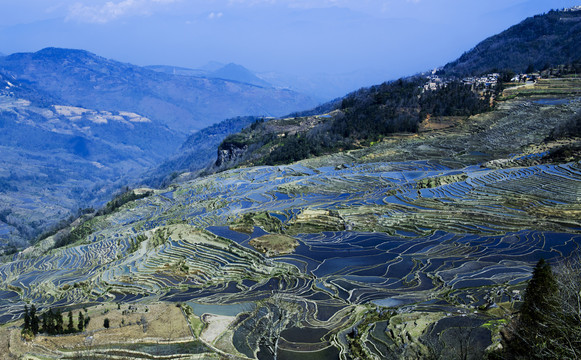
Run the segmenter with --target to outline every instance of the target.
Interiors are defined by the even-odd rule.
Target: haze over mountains
[[[232,63],[226,64],[213,61],[197,69],[195,69],[164,65],[145,66],[149,69],[169,74],[213,78],[238,81],[265,87],[274,87],[296,91],[307,95],[311,98],[320,102],[328,101],[341,96],[359,87],[373,83],[376,79],[376,74],[371,70],[337,74],[328,74],[324,73],[291,75],[277,72],[254,72],[241,65]]]
[[[241,65],[230,63],[225,65],[218,63],[209,63],[206,67],[206,69],[192,69],[162,65],[155,65],[145,67],[153,70],[169,74],[189,76],[195,76],[202,77],[235,81],[269,88],[274,86],[261,79],[252,72]]]

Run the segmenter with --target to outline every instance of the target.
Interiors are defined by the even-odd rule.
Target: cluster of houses
[[[478,77],[468,77],[461,80],[466,85],[470,85],[477,89],[492,88],[496,87],[500,73],[493,73]]]
[[[497,86],[498,80],[501,75],[498,73],[490,73],[485,75],[466,77],[461,80],[463,84],[472,86],[473,90],[482,90],[495,88]],[[435,69],[429,75],[425,75],[427,80],[423,87],[425,91],[433,91],[446,86],[453,79],[440,77],[437,73],[439,69]],[[518,74],[511,78],[511,82],[517,82],[525,83],[528,81],[534,81],[541,76],[538,74]]]
[[[466,85],[471,85],[475,89],[488,89],[496,87],[500,73],[492,73],[483,76],[477,77],[468,77],[461,79],[462,83]],[[433,91],[446,86],[452,79],[442,78],[435,74],[431,74],[426,77],[427,81],[424,85],[424,91]]]
[[[563,10],[563,11],[568,12],[581,11],[581,5],[577,5],[579,6],[574,6],[570,8],[564,9]]]

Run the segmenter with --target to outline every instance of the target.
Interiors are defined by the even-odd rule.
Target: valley
[[[238,115],[279,115],[315,105],[308,97],[289,90],[276,89],[268,84],[257,85],[233,80],[167,74],[101,57],[86,51],[55,48],[47,48],[34,53],[18,53],[0,58],[0,130],[0,254],[13,252],[78,215],[81,209],[100,207],[125,185],[152,183],[157,185],[170,175],[177,161],[178,169],[201,170],[206,167],[223,137],[244,127],[248,120]],[[198,148],[184,161],[185,151],[179,148],[190,135],[206,149],[205,153]],[[234,115],[228,124],[209,134],[207,127]]]
[[[128,181],[135,181],[139,175],[174,151],[172,140],[177,134],[165,127],[157,125],[150,120],[134,113],[99,111],[83,108],[57,105],[49,106],[40,106],[29,101],[4,95],[0,97],[0,117],[2,131],[0,137],[2,152],[0,178],[5,186],[0,192],[2,218],[0,222],[0,248],[11,245],[24,246],[28,241],[69,216],[81,207],[97,206]]]

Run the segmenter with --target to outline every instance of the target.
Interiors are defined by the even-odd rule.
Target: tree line
[[[66,325],[64,319],[62,311],[58,308],[55,312],[50,308],[39,316],[35,305],[32,305],[30,309],[25,304],[24,313],[24,321],[22,331],[22,335],[26,338],[31,338],[40,333],[45,333],[51,335],[59,335],[76,333],[84,331],[90,322],[90,317],[82,311],[78,312],[76,324],[72,310],[68,312],[68,321]]]

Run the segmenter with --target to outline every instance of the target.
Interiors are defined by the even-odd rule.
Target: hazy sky
[[[580,5],[581,1],[559,0],[254,0],[0,0],[0,52],[6,53],[35,51],[50,46],[86,49],[99,55],[140,65],[164,64],[188,67],[199,67],[212,60],[225,63],[234,62],[258,72],[272,71],[289,74],[342,73],[372,74],[374,83],[433,68],[452,60],[485,38],[499,32],[529,16],[553,9]]]

